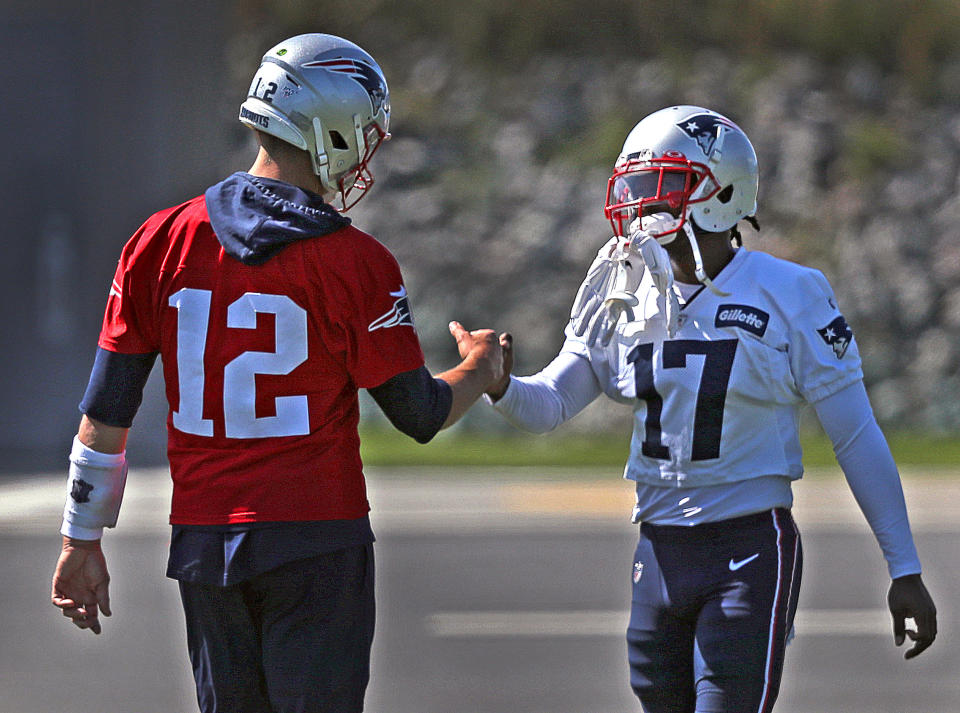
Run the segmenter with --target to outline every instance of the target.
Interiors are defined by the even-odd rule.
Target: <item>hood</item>
[[[247,265],[261,265],[291,243],[303,239],[325,235],[341,229],[352,222],[322,200],[320,195],[285,182],[251,175],[244,172],[238,172],[207,189],[204,195],[212,227],[219,241],[227,254]]]

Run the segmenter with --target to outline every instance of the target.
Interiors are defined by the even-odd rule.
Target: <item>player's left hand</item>
[[[660,232],[667,229],[677,222],[670,214],[660,213],[633,221],[628,253],[639,255],[657,290],[664,302],[664,316],[669,337],[674,338],[678,327],[680,308],[678,298],[674,290],[674,275],[670,257],[666,250],[655,237]],[[646,225],[646,230],[640,227]]]
[[[111,616],[109,597],[109,577],[104,556],[99,541],[79,541],[65,538],[53,578],[51,602],[80,629],[89,629],[95,634],[101,634],[99,614]]]
[[[893,579],[887,596],[888,606],[893,618],[894,640],[898,647],[908,638],[915,642],[912,648],[905,652],[905,658],[910,659],[920,654],[932,644],[937,634],[937,626],[936,607],[919,574],[912,574]],[[905,619],[912,618],[916,625],[916,630],[907,629]]]
[[[610,292],[614,291],[622,256],[619,238],[613,237],[600,248],[579,289],[572,306],[570,316],[574,333],[578,336],[582,336],[603,317],[603,303]]]
[[[627,249],[628,241],[614,236],[599,251],[578,291],[571,312],[571,324],[575,335],[583,336],[588,346],[593,348],[597,343],[607,346],[610,342],[618,321],[623,314],[632,315],[632,308],[640,302],[635,295],[645,270],[641,254],[637,252],[630,253]]]

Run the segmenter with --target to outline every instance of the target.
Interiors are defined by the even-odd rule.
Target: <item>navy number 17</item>
[[[695,461],[719,458],[723,413],[727,389],[738,342],[734,339],[713,341],[681,340],[663,342],[663,369],[686,367],[688,354],[704,355],[703,368],[697,394],[694,418],[691,460]],[[627,361],[635,365],[636,398],[646,401],[647,407],[644,438],[641,450],[644,455],[661,460],[670,460],[670,449],[662,442],[661,419],[663,399],[655,387],[653,376],[653,343],[638,344],[628,355]]]

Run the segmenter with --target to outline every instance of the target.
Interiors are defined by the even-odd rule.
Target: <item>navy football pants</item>
[[[786,644],[792,628],[801,576],[802,556],[801,539],[788,509],[778,509],[734,519],[689,527],[642,525],[634,562],[632,605],[627,638],[632,686],[646,713],[767,713],[772,710],[779,688]]]
[[[375,617],[373,544],[355,546],[284,565],[235,586],[225,587],[180,582],[181,596],[186,617],[188,643],[201,713],[360,713],[369,676],[369,662]]]

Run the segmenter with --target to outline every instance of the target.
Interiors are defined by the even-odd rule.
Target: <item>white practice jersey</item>
[[[673,339],[667,338],[662,300],[647,274],[641,283],[635,321],[620,322],[610,346],[590,348],[568,328],[563,350],[587,358],[603,390],[614,400],[633,405],[634,427],[625,477],[651,485],[710,486],[773,474],[798,479],[802,474],[798,424],[802,402],[816,403],[862,378],[861,362],[854,338],[837,306],[831,287],[821,272],[742,247],[712,283],[727,295],[719,296],[703,287],[682,308],[679,330]]]

